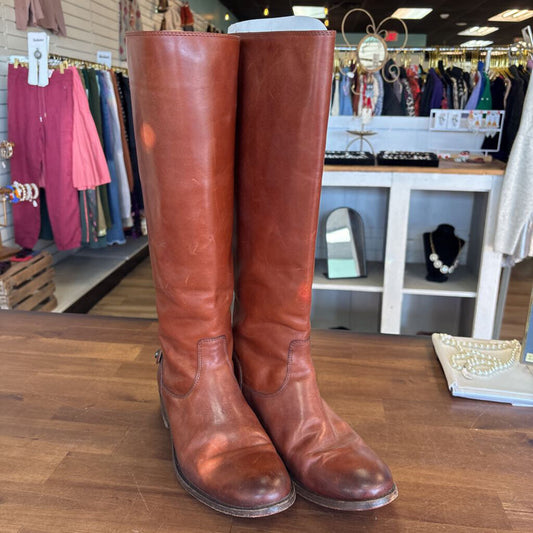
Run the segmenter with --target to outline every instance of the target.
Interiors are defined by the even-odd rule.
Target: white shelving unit
[[[441,168],[362,167],[325,167],[317,246],[312,319],[313,327],[346,327],[361,331],[375,331],[392,334],[413,334],[419,331],[442,331],[487,339],[492,338],[496,309],[501,268],[501,254],[493,250],[492,243],[503,169],[497,165],[448,164]],[[365,226],[368,272],[367,278],[330,280],[326,277],[325,246],[325,218],[332,209],[347,206],[361,213]],[[456,233],[468,242],[461,254],[461,265],[445,284],[426,281],[422,234],[435,228],[440,223],[450,223],[456,227]]]

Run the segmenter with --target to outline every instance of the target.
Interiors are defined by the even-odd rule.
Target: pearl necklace
[[[431,254],[429,255],[429,259],[432,263],[435,269],[439,270],[443,274],[452,274],[457,267],[459,263],[458,257],[462,249],[463,245],[458,237],[459,247],[456,258],[452,265],[448,265],[444,264],[437,254],[435,249],[431,231],[429,234],[429,241],[431,250]]]
[[[458,340],[449,334],[439,334],[441,342],[446,345],[454,348],[458,351],[450,356],[450,363],[453,368],[462,372],[464,376],[471,379],[474,376],[489,376],[508,369],[516,363],[521,349],[521,345],[516,339],[511,341],[494,341],[485,343],[472,341]],[[506,360],[495,355],[484,353],[479,350],[485,350],[494,352],[508,350],[512,350],[510,355]]]

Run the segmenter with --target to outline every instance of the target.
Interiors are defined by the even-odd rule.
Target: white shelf
[[[323,290],[335,290],[361,292],[383,292],[383,274],[384,270],[383,263],[377,262],[367,262],[367,277],[363,278],[337,279],[329,279],[326,277],[327,267],[327,261],[324,259],[317,259],[315,263],[315,271],[312,289]]]
[[[407,294],[452,297],[476,298],[477,294],[477,276],[464,265],[460,265],[454,273],[450,275],[448,281],[441,283],[427,281],[425,278],[426,274],[426,265],[422,263],[407,263],[405,269],[404,284],[402,293]]]
[[[495,320],[501,267],[501,254],[492,248],[503,170],[500,165],[473,165],[442,162],[440,168],[394,168],[348,167],[341,169],[326,166],[324,174],[316,252],[317,257],[325,257],[325,219],[331,210],[343,206],[355,208],[364,220],[367,257],[380,263],[368,262],[368,278],[329,280],[325,274],[327,268],[324,260],[317,262],[313,285],[314,290],[312,315],[314,324],[338,324],[362,331],[378,330],[386,334],[419,331],[421,323],[428,332],[436,327],[481,339],[492,338]],[[460,233],[469,244],[463,255],[468,267],[463,264],[442,284],[427,281],[425,264],[410,263],[423,260],[424,252],[421,236],[438,224],[458,220]],[[364,322],[364,317],[377,310],[377,319],[370,326]],[[419,130],[426,138],[429,132]]]
[[[81,248],[76,252],[68,256],[54,265],[55,273],[54,279],[56,287],[55,295],[59,305],[52,311],[58,313],[63,312],[128,261],[148,245],[147,237],[143,236],[135,239],[128,238],[124,245],[118,245],[95,249]]]

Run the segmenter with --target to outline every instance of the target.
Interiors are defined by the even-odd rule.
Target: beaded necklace
[[[477,341],[459,340],[447,334],[439,334],[442,343],[455,349],[455,351],[450,357],[450,364],[454,369],[462,372],[465,377],[470,378],[474,376],[479,377],[488,376],[506,370],[516,364],[521,347],[520,343],[516,340],[506,341],[489,341],[485,342]],[[510,350],[511,352],[506,358],[504,352]],[[484,351],[491,351],[492,353],[484,353]]]
[[[429,240],[431,252],[429,259],[432,263],[435,269],[439,270],[443,274],[452,274],[457,267],[459,263],[459,255],[464,245],[458,237],[456,237],[459,244],[459,248],[455,259],[452,265],[447,265],[443,263],[439,256],[436,252],[435,247],[433,241],[432,234],[430,231],[429,236]]]

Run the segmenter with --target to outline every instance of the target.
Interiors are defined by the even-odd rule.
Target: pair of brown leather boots
[[[257,517],[284,511],[294,502],[295,492],[320,505],[334,509],[357,510],[379,508],[398,496],[389,469],[346,423],[334,414],[320,396],[310,355],[310,313],[315,243],[332,74],[335,33],[326,31],[281,31],[232,35],[172,32],[131,33],[126,37],[137,142],[160,329],[158,380],[164,419],[170,428],[176,474],[187,491],[212,508],[234,516]],[[235,376],[232,354],[236,357],[242,388]],[[236,251],[233,255],[234,211],[236,215]],[[235,289],[233,324],[230,310]]]

